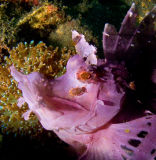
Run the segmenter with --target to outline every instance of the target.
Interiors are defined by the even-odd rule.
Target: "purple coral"
[[[153,27],[155,20],[155,7],[152,11],[143,21],[137,29],[136,24],[136,14],[135,5],[133,4],[124,19],[119,34],[112,25],[106,24],[103,35],[103,45],[105,56],[105,60],[97,59],[96,54],[96,48],[86,42],[84,36],[75,31],[72,31],[72,37],[78,54],[70,58],[67,64],[67,72],[62,76],[53,80],[46,79],[42,74],[34,72],[28,75],[24,75],[16,70],[14,66],[11,66],[11,74],[19,84],[18,87],[22,90],[23,96],[19,100],[19,107],[25,101],[29,106],[29,111],[24,114],[24,118],[28,119],[31,112],[35,113],[43,127],[48,130],[53,130],[62,140],[71,145],[79,152],[83,150],[83,153],[80,157],[81,160],[124,160],[128,159],[139,160],[152,160],[156,159],[156,126],[156,115],[149,112],[152,115],[146,115],[147,111],[138,103],[132,103],[126,99],[126,95],[129,89],[129,71],[132,71],[135,65],[128,63],[128,60],[132,60],[139,49],[139,44],[136,43],[136,39],[142,37],[144,33],[149,33],[149,38],[151,38],[153,34],[150,33],[154,31]],[[143,27],[149,19],[150,21],[150,30],[146,31]],[[155,70],[151,78],[155,84]],[[139,114],[135,114],[138,109],[140,107]],[[138,38],[138,33],[141,35]],[[154,18],[150,17],[154,15]],[[153,39],[148,39],[152,41]]]

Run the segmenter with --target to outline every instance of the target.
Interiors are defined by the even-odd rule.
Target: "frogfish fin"
[[[122,57],[128,49],[131,44],[132,41],[136,30],[136,16],[137,16],[135,4],[133,3],[131,7],[127,13],[123,21],[120,29],[119,32],[117,32],[114,26],[109,24],[106,24],[104,28],[103,37],[103,47],[105,56],[107,60],[114,60]],[[122,56],[121,54],[122,52]]]
[[[113,124],[108,127],[109,128],[102,129],[94,134],[92,138],[92,141],[86,146],[88,147],[85,153],[81,156],[79,160],[127,160],[131,159],[136,160],[152,160],[156,158],[156,133],[155,135],[156,130],[155,126],[156,120],[156,116],[154,115],[150,115],[152,116],[145,116],[125,123]]]

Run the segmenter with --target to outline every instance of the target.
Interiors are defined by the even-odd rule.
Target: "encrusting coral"
[[[15,133],[27,134],[31,133],[31,135],[36,135],[42,132],[43,130],[40,125],[36,117],[33,113],[29,121],[24,121],[23,117],[21,116],[27,109],[28,108],[26,103],[19,109],[20,108],[16,105],[18,104],[18,99],[21,95],[21,91],[17,88],[17,83],[15,82],[10,74],[10,71],[8,67],[13,64],[15,65],[17,69],[21,71],[22,70],[24,74],[28,74],[35,71],[42,73],[48,77],[49,78],[54,78],[61,75],[65,72],[65,66],[67,61],[71,55],[75,54],[75,51],[68,50],[65,48],[60,49],[58,48],[53,48],[52,46],[46,47],[45,43],[41,42],[36,45],[35,45],[33,40],[29,43],[31,44],[25,43],[26,44],[20,43],[16,47],[9,51],[10,55],[10,57],[5,57],[6,64],[0,64],[0,115],[1,127],[4,132],[8,132],[9,131]]]

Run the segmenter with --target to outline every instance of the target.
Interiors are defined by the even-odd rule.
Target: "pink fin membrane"
[[[124,123],[110,125],[108,128],[101,130],[93,135],[93,139],[92,143],[88,144],[88,149],[80,159],[81,160],[155,160],[156,158],[156,126],[155,128],[156,120],[156,116],[154,115],[150,115],[152,116],[147,116]]]

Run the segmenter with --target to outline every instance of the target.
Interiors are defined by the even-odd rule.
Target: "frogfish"
[[[73,147],[77,152],[79,156],[79,160],[156,160],[156,71],[156,6],[148,13],[140,24],[137,24],[137,12],[134,2],[126,15],[121,25],[119,32],[117,32],[114,26],[110,24],[105,24],[103,35],[103,41],[104,59],[97,58],[97,48],[86,41],[85,36],[79,33],[75,30],[72,31],[72,37],[77,53],[68,60],[66,67],[66,74],[54,79],[49,79],[37,72],[33,72],[25,76],[22,72],[17,71],[13,64],[10,68],[12,77],[18,82],[18,87],[22,92],[22,97],[19,98],[18,105],[20,108],[25,101],[29,105],[29,110],[23,114],[24,119],[28,121],[31,111],[35,114],[43,127],[47,130],[53,131],[62,140]],[[149,89],[145,86],[149,83]]]

